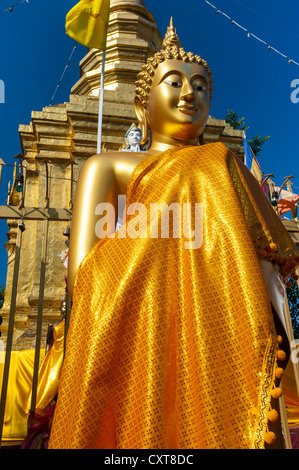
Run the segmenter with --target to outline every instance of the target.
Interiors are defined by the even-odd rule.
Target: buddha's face
[[[209,84],[209,77],[204,67],[196,63],[190,63],[174,59],[168,59],[160,64],[156,70],[152,83],[147,111],[149,123],[154,139],[155,135],[182,141],[195,139],[202,134],[208,118],[210,107],[208,82]]]

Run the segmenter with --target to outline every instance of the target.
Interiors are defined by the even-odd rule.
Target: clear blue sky
[[[246,33],[219,14],[204,1],[144,0],[155,17],[163,37],[172,15],[184,48],[200,55],[209,62],[214,78],[214,93],[211,114],[218,119],[224,119],[229,108],[243,116],[250,129],[246,132],[248,137],[270,135],[271,140],[266,143],[259,159],[264,173],[274,173],[276,183],[280,186],[285,176],[294,175],[294,191],[299,192],[299,105],[291,102],[291,82],[299,77],[299,66],[291,63],[252,37],[248,38]],[[0,157],[8,164],[13,164],[13,157],[21,151],[18,130],[19,124],[30,124],[31,111],[38,111],[49,104],[75,42],[65,34],[65,16],[77,0],[30,0],[30,4],[24,3],[15,7],[13,12],[0,13],[1,54],[0,59],[0,78],[5,84],[5,103],[0,105]],[[212,4],[270,45],[299,63],[299,33],[298,28],[299,0],[211,0]],[[69,101],[70,88],[79,79],[79,62],[87,50],[79,44],[53,104]],[[7,223],[0,221],[0,285],[5,284],[7,256],[3,245],[6,240]],[[0,205],[4,204],[7,196],[7,183],[12,175],[12,168],[5,168],[0,193]],[[0,0],[0,11],[12,5],[18,1]],[[219,203],[223,202],[219,194]]]

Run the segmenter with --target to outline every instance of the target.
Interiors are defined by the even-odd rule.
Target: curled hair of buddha
[[[186,52],[183,47],[173,24],[173,20],[171,17],[170,24],[167,30],[167,32],[162,44],[162,49],[147,60],[146,64],[142,68],[141,72],[137,76],[138,80],[136,83],[136,87],[135,92],[137,97],[145,108],[148,106],[150,90],[155,72],[158,66],[167,59],[173,59],[182,60],[186,62],[195,62],[202,66],[207,71],[209,79],[209,87],[210,101],[212,98],[213,82],[212,73],[208,63],[199,56],[195,55],[191,52]]]

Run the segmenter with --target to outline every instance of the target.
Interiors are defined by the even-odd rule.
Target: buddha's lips
[[[197,112],[197,108],[193,106],[183,105],[178,105],[177,108],[179,111],[185,114],[195,114]]]

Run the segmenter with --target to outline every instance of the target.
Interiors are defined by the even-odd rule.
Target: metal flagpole
[[[103,112],[103,108],[104,88],[104,82],[105,68],[105,64],[106,50],[103,50],[102,55],[102,59],[101,80],[100,88],[99,101],[99,107],[98,124],[98,128],[97,149],[97,154],[101,153],[102,141],[102,132]]]

